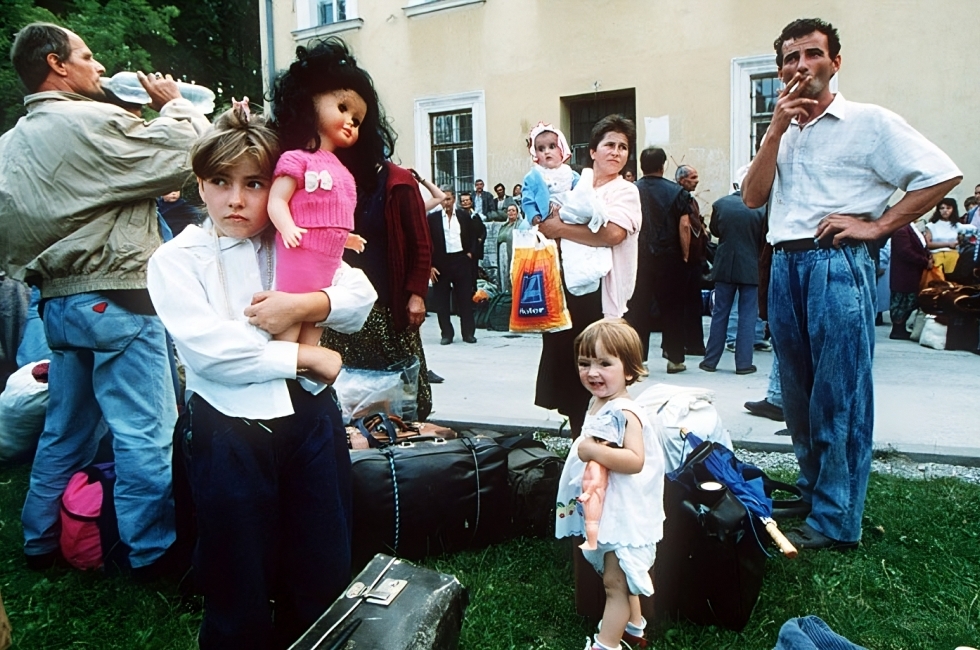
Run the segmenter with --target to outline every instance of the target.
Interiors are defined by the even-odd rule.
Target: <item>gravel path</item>
[[[919,463],[896,453],[888,453],[872,460],[872,471],[883,474],[888,474],[908,479],[927,479],[947,477],[955,477],[974,484],[980,484],[980,467],[971,467],[931,463]],[[772,453],[738,450],[737,454],[740,460],[751,463],[765,470],[796,470],[798,466],[795,455],[788,453]],[[564,457],[567,453],[571,443],[570,439],[551,436],[542,437],[546,445],[556,453]]]

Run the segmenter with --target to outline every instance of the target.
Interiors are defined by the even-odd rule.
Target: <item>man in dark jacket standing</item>
[[[450,291],[453,295],[456,308],[459,314],[463,340],[468,343],[476,343],[472,298],[473,292],[473,261],[482,250],[482,242],[476,237],[477,229],[469,210],[455,207],[455,194],[451,187],[442,188],[446,196],[440,209],[429,213],[428,220],[432,244],[432,259],[431,280],[433,284],[433,296],[441,332],[441,345],[452,344],[455,332],[450,317]]]
[[[643,222],[640,230],[636,282],[634,293],[628,304],[626,319],[638,333],[643,347],[643,358],[647,360],[649,345],[651,303],[655,297],[661,313],[663,326],[662,346],[668,357],[667,372],[673,374],[685,370],[684,312],[686,295],[696,286],[697,278],[688,271],[687,252],[682,244],[682,233],[689,233],[691,196],[684,188],[663,176],[667,156],[662,148],[650,147],[640,154],[640,163],[644,176],[636,182],[640,197]]]
[[[752,363],[755,323],[758,316],[758,286],[759,282],[758,261],[765,220],[765,208],[750,209],[745,206],[738,191],[713,203],[710,230],[720,240],[715,255],[713,271],[715,286],[711,325],[704,359],[699,366],[702,370],[714,372],[725,348],[726,331],[734,299],[738,296],[738,328],[736,337],[735,358],[736,374],[749,374],[757,370]]]

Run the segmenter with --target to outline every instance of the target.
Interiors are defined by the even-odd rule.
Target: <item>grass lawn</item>
[[[870,650],[924,649],[951,650],[958,645],[980,646],[980,487],[954,479],[912,481],[872,474],[861,549],[851,553],[805,552],[796,560],[770,559],[764,587],[747,628],[739,633],[678,623],[654,634],[654,648],[772,650],[781,624],[792,617],[815,613],[839,633]],[[181,601],[171,587],[142,587],[122,578],[56,569],[43,573],[30,572],[23,564],[19,515],[27,483],[29,468],[0,469],[0,589],[14,628],[14,648],[34,650],[61,648],[132,649],[196,649],[195,637],[200,618],[200,600]],[[552,540],[516,540],[489,549],[428,560],[427,566],[455,575],[470,589],[470,603],[462,634],[462,650],[545,649],[580,650],[591,627],[574,613],[570,543]]]

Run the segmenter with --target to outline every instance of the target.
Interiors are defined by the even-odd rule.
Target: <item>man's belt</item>
[[[773,246],[775,251],[792,252],[810,251],[821,249],[829,249],[833,247],[833,237],[829,236],[822,239],[810,238],[791,240],[780,242]],[[840,245],[852,247],[862,245],[864,242],[852,239],[843,239]]]

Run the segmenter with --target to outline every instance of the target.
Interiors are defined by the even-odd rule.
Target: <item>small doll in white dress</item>
[[[653,595],[653,585],[649,573],[656,556],[656,546],[662,536],[664,515],[663,496],[665,460],[653,427],[643,409],[630,398],[626,388],[647,374],[642,364],[642,350],[637,333],[623,319],[606,319],[591,324],[576,338],[575,347],[580,380],[593,396],[579,437],[573,442],[560,479],[556,512],[556,537],[585,536],[594,513],[589,513],[579,498],[585,490],[587,467],[595,463],[608,471],[604,497],[595,532],[595,550],[582,550],[584,557],[602,577],[607,597],[600,630],[589,647],[593,650],[616,650],[622,640],[636,644],[643,638],[646,623],[641,613],[639,595]],[[592,481],[592,488],[601,487],[601,476],[598,483]],[[586,506],[594,497],[584,499]]]

